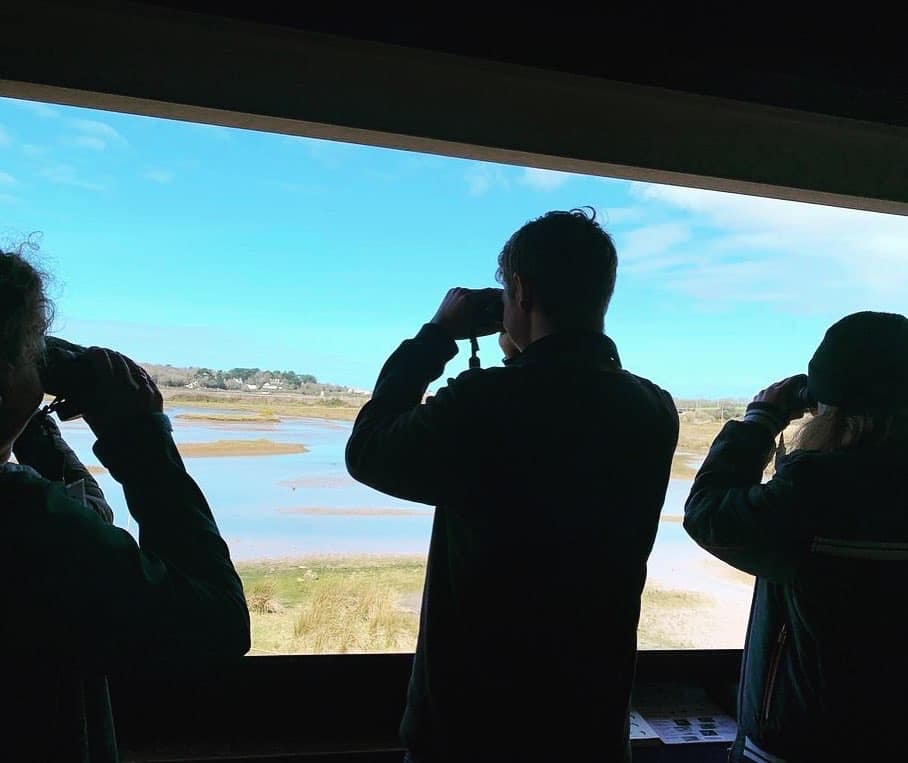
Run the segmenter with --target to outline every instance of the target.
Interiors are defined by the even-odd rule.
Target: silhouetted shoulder
[[[628,371],[620,371],[617,375],[623,380],[628,398],[637,400],[642,404],[650,406],[655,413],[666,420],[677,435],[679,427],[679,417],[677,407],[671,394],[665,389],[659,386],[647,378],[636,375]]]

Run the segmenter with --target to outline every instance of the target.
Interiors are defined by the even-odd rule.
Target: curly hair
[[[564,211],[552,211],[527,223],[514,233],[504,246],[498,258],[497,279],[513,297],[513,277],[515,273],[531,285],[540,308],[553,323],[561,329],[578,328],[602,321],[615,287],[617,263],[617,254],[612,238],[597,222],[595,210],[589,207]]]
[[[0,365],[10,369],[32,361],[43,353],[44,337],[52,321],[53,307],[45,292],[45,274],[26,257],[25,250],[38,248],[31,242],[26,242],[10,252],[0,249]]]

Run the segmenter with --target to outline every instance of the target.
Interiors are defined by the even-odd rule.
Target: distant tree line
[[[294,371],[266,370],[258,368],[238,367],[225,370],[197,367],[184,368],[167,365],[144,364],[144,368],[158,385],[170,387],[194,387],[210,389],[235,390],[252,389],[274,389],[300,391],[317,393],[324,389],[343,390],[341,386],[320,384],[315,375],[298,373]]]

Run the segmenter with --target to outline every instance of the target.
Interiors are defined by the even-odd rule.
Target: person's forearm
[[[780,582],[788,580],[793,573],[796,558],[803,543],[804,530],[799,517],[797,494],[790,475],[778,475],[763,485],[763,471],[775,444],[771,429],[762,423],[733,421],[727,424],[717,438],[697,475],[684,508],[684,528],[698,544],[720,559],[751,574],[765,576]]]
[[[94,452],[110,472],[112,477],[122,484],[126,493],[132,493],[132,501],[128,500],[129,510],[140,525],[153,526],[169,520],[174,516],[198,516],[200,525],[214,525],[214,520],[206,501],[187,473],[172,437],[170,421],[164,413],[150,413],[123,422],[116,430],[109,431],[94,444]],[[175,500],[162,502],[151,500],[151,496],[159,496],[162,490],[169,492],[174,485],[186,493]]]
[[[95,444],[95,452],[116,479],[122,483],[128,506],[139,527],[140,546],[143,552],[159,556],[167,565],[188,578],[179,589],[181,595],[191,600],[174,604],[193,620],[182,625],[202,638],[215,638],[230,651],[236,651],[236,643],[248,643],[248,613],[240,581],[204,496],[185,469],[170,433],[169,420],[162,414],[148,414]]]
[[[414,338],[404,341],[385,363],[377,379],[372,396],[372,401],[379,400],[405,409],[421,403],[429,383],[442,375],[446,363],[458,353],[457,345],[443,329],[431,322],[423,326]]]
[[[692,495],[701,489],[743,487],[761,483],[765,468],[775,444],[774,437],[770,427],[751,421],[730,421],[723,428],[711,446],[706,458],[697,473],[692,490]]]
[[[452,392],[447,387],[425,405],[421,405],[429,383],[443,372],[445,364],[458,351],[455,342],[438,326],[427,323],[414,338],[406,341],[393,353],[383,367],[371,399],[359,412],[346,447],[345,456],[348,471],[355,479],[383,492],[410,500],[434,503],[448,481],[443,473],[450,461],[449,450],[457,447],[451,436],[455,426],[456,407],[452,406]]]

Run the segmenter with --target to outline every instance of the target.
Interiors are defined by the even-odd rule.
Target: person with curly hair
[[[112,668],[158,658],[240,656],[250,648],[249,617],[242,586],[203,494],[187,473],[174,444],[160,393],[148,375],[132,360],[109,349],[80,347],[67,372],[74,387],[85,391],[83,417],[98,438],[93,451],[123,488],[128,506],[139,528],[139,541],[111,523],[113,516],[96,482],[64,440],[50,416],[40,408],[49,356],[44,343],[52,312],[42,274],[21,251],[0,251],[0,577],[5,583],[5,611],[0,642],[6,660],[4,693],[9,700],[0,714],[0,747],[4,761],[117,761],[118,753],[105,674]]]
[[[497,261],[501,290],[450,289],[433,318],[391,355],[380,373],[371,399],[359,413],[346,449],[347,468],[356,479],[391,495],[435,506],[418,641],[400,734],[414,763],[552,760],[629,761],[629,704],[636,659],[636,634],[647,559],[654,542],[679,429],[678,413],[668,391],[622,368],[616,345],[604,332],[605,315],[615,284],[618,253],[591,210],[555,210],[523,225],[506,241]],[[457,351],[456,339],[499,332],[499,346],[506,358],[504,367],[469,369],[423,402],[426,389]]]

